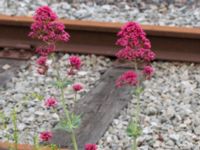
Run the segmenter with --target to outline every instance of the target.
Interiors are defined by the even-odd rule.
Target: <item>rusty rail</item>
[[[58,49],[62,51],[74,53],[83,53],[96,54],[110,56],[114,56],[119,49],[115,44],[116,38],[117,40],[116,34],[119,30],[122,25],[121,23],[111,23],[88,21],[66,20],[61,20],[66,26],[67,30],[71,36],[71,40],[67,43],[58,43]],[[143,25],[142,27],[146,32],[152,43],[152,49],[157,53],[157,59],[162,60],[190,61],[193,62],[200,62],[200,29],[196,28],[182,28],[161,26],[157,26]],[[29,27],[33,20],[29,17],[20,17],[0,16],[0,46],[5,43],[9,42],[10,45],[30,45],[32,48],[40,44],[40,42],[29,38],[27,36],[30,30]]]

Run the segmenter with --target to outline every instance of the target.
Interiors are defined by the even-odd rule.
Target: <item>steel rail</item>
[[[116,34],[120,28],[124,24],[120,23],[110,23],[104,22],[86,21],[72,20],[60,19],[66,26],[66,30],[70,33],[71,37],[70,41],[67,43],[57,43],[58,50],[72,53],[93,54],[103,55],[108,56],[114,56],[116,52],[121,48],[117,46],[116,47],[115,43],[117,39]],[[157,59],[162,60],[169,60],[197,62],[200,62],[200,28],[191,28],[160,26],[142,25],[142,27],[145,31],[152,44],[152,48],[157,55]],[[38,41],[32,39],[27,36],[30,31],[30,25],[34,20],[30,17],[22,17],[4,16],[0,15],[0,46],[5,45],[27,45],[31,47],[34,47],[42,43]]]

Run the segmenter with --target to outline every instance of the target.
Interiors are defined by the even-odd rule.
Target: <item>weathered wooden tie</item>
[[[6,83],[8,81],[13,77],[15,76],[17,71],[18,71],[20,66],[26,62],[27,61],[22,60],[8,59],[0,59],[0,87],[4,86]],[[5,65],[7,65],[9,66],[5,69],[3,69],[4,64]]]
[[[96,143],[103,135],[108,127],[115,117],[119,114],[120,110],[127,106],[129,100],[130,100],[131,96],[130,92],[130,88],[126,87],[120,89],[115,87],[115,81],[118,76],[125,71],[126,71],[126,69],[118,68],[111,68],[104,74],[99,84],[93,89],[82,99],[76,104],[75,109],[74,109],[76,114],[83,114],[82,119],[81,127],[79,129],[77,133],[77,138],[78,142],[79,150],[83,150],[86,143]],[[54,134],[54,138],[52,142],[57,144],[63,147],[68,147],[71,140],[70,140],[69,136],[66,132],[60,131],[55,131]]]

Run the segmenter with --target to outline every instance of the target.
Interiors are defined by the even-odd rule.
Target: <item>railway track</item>
[[[117,116],[120,110],[127,106],[130,94],[130,89],[115,90],[114,85],[114,79],[125,69],[113,67],[103,76],[98,86],[88,93],[84,99],[77,103],[75,107],[77,111],[76,113],[84,112],[83,117],[83,122],[78,134],[79,147],[83,148],[85,143],[96,143],[106,130],[108,126],[112,121],[115,116]],[[59,51],[74,53],[91,54],[110,56],[115,56],[115,54],[120,48],[115,45],[116,35],[122,25],[121,23],[103,23],[88,21],[60,20],[65,24],[68,31],[71,36],[71,40],[67,44],[59,42],[57,46]],[[200,62],[200,29],[168,27],[147,26],[142,26],[152,43],[152,47],[156,54],[158,60],[170,60],[196,62]],[[34,21],[29,17],[18,17],[0,16],[0,47],[8,47],[9,50],[2,49],[0,52],[0,57],[5,58],[5,57],[21,59],[29,59],[33,50],[36,46],[41,44],[40,42],[27,37],[30,30],[30,24]],[[65,139],[69,138],[66,132],[56,131],[55,134],[56,135],[52,142],[64,147],[70,146]],[[1,77],[0,75],[0,81],[8,81],[4,79],[11,73],[7,72]],[[3,60],[0,64],[5,64],[5,60]],[[105,95],[103,99],[101,95]],[[16,62],[12,63],[16,65]],[[91,129],[94,132],[90,132]]]
[[[57,48],[61,51],[74,53],[93,54],[110,56],[114,56],[119,49],[115,44],[116,38],[116,34],[119,30],[122,25],[121,23],[107,23],[88,21],[66,20],[60,20],[65,24],[67,29],[71,36],[71,40],[67,44],[63,43],[58,43]],[[157,59],[162,60],[188,61],[193,62],[200,62],[200,29],[171,27],[143,25],[143,28],[146,32],[152,44],[152,48],[155,52],[157,56]],[[20,17],[4,16],[0,16],[0,47],[15,47],[27,49],[34,49],[40,42],[32,39],[27,36],[30,30],[30,24],[34,21],[29,17]],[[12,57],[19,58],[23,56],[17,55],[11,56]],[[0,54],[0,57],[10,56],[3,54],[5,55]]]

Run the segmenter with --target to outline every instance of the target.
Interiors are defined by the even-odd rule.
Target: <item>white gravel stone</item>
[[[57,13],[59,17],[63,18],[72,19],[78,19],[103,21],[110,22],[119,22],[136,21],[142,24],[166,25],[171,26],[183,26],[200,27],[200,0],[160,0],[156,1],[152,0],[143,0],[129,1],[127,0],[123,1],[99,0],[91,1],[93,0],[75,1],[72,3],[69,1],[61,0],[57,1],[53,0],[44,1],[38,0],[22,0],[18,1],[14,0],[0,0],[0,12],[1,14],[22,16],[33,15],[35,9],[43,5],[48,5]]]
[[[141,123],[143,130],[142,135],[138,139],[139,144],[140,142],[139,150],[151,150],[156,149],[163,150],[170,149],[177,150],[184,149],[191,150],[200,148],[200,106],[199,102],[200,96],[199,92],[200,86],[200,82],[197,76],[200,76],[200,64],[179,63],[171,62],[172,63],[164,62],[154,62],[153,65],[156,71],[152,79],[144,82],[145,90],[141,97]],[[128,107],[121,111],[119,116],[115,118],[103,137],[99,140],[98,145],[99,150],[112,150],[121,147],[123,144],[123,150],[131,150],[130,145],[132,140],[127,135],[125,130],[126,130],[128,123],[131,119],[131,115],[135,108],[135,97],[133,94],[133,99],[130,100]],[[112,138],[111,143],[108,137],[113,137],[116,136],[120,137],[117,139]]]
[[[17,103],[21,103],[16,108],[17,112],[19,135],[20,139],[20,143],[33,143],[33,135],[40,132],[44,130],[51,130],[56,124],[59,120],[59,116],[53,111],[45,108],[43,101],[50,96],[55,96],[59,100],[60,93],[53,87],[51,83],[55,78],[55,68],[49,68],[48,77],[41,76],[36,73],[36,68],[35,63],[36,57],[33,57],[32,60],[27,63],[28,67],[24,67],[7,85],[4,89],[0,91],[1,98],[0,99],[0,107],[1,109],[9,119],[8,129],[7,132],[3,130],[0,130],[0,140],[5,141],[6,139],[5,134],[12,131],[13,127],[10,117],[11,110],[15,107]],[[88,55],[80,55],[82,62],[83,60],[83,65],[81,71],[71,79],[74,82],[82,83],[84,86],[84,90],[77,94],[77,98],[78,102],[93,86],[97,84],[100,78],[102,73],[106,71],[111,64],[111,60],[107,58],[102,56]],[[76,103],[74,100],[74,92],[71,86],[68,86],[65,90],[65,96],[67,99],[66,104],[70,110],[73,110],[74,104]],[[57,62],[60,68],[61,75],[66,76],[67,72],[67,60],[70,56],[68,54],[62,55]],[[35,98],[24,99],[27,95],[32,93],[35,92],[44,96],[44,100],[41,101]],[[61,113],[62,108],[61,103],[58,103],[57,111]],[[93,64],[95,60],[95,65]],[[107,63],[102,63],[105,61]]]

